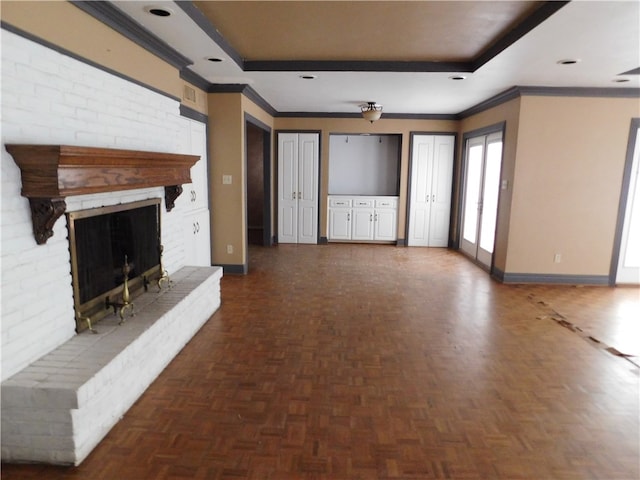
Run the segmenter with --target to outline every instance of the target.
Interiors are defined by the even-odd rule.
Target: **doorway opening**
[[[271,246],[273,242],[271,230],[271,134],[270,128],[251,116],[247,115],[245,128],[246,152],[246,174],[247,241],[248,245]]]
[[[490,271],[493,263],[493,256],[497,223],[497,213],[499,196],[503,146],[503,125],[499,125],[499,131],[473,132],[465,136],[465,147],[463,164],[464,178],[462,193],[462,212],[460,249],[484,268]]]

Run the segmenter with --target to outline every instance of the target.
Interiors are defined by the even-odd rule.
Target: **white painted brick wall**
[[[2,122],[0,225],[1,302],[0,307],[2,350],[2,381],[71,338],[75,328],[66,223],[64,215],[56,222],[53,237],[44,245],[36,245],[33,235],[28,200],[20,195],[20,172],[14,161],[4,148],[5,143],[48,144],[62,144],[181,153],[187,153],[181,135],[184,120],[179,116],[179,102],[63,55],[5,30],[1,30],[2,76],[1,94]],[[185,258],[182,235],[184,204],[167,214],[163,201],[161,219],[165,251],[164,266],[172,273],[184,265]],[[149,189],[67,198],[67,212],[155,197],[164,197],[164,188]]]

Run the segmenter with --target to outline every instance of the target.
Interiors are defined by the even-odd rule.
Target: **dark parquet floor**
[[[637,358],[613,355],[637,350],[640,297],[638,288],[502,285],[458,253],[443,249],[399,248],[390,246],[332,244],[327,246],[283,245],[271,248],[251,248],[249,275],[223,277],[221,307],[79,468],[3,464],[2,480],[29,479],[141,480],[146,479],[268,480],[377,479],[582,479],[635,480],[640,477],[639,378]],[[621,338],[624,345],[608,351]]]

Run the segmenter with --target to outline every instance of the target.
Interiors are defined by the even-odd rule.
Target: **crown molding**
[[[103,23],[160,58],[171,65],[180,70],[193,62],[155,35],[143,27],[110,3],[105,1],[90,1],[70,0],[70,3]]]
[[[623,88],[589,87],[555,87],[533,86],[514,86],[472,107],[461,112],[455,116],[459,119],[463,119],[484,111],[516,98],[524,96],[547,96],[570,97],[591,97],[614,98],[640,98],[640,88]]]

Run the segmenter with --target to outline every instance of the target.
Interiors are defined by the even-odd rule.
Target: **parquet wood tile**
[[[625,288],[501,285],[460,255],[444,249],[400,248],[382,245],[331,244],[326,246],[286,245],[250,248],[250,274],[222,278],[222,306],[80,467],[31,465],[2,465],[2,479],[208,479],[294,480],[560,479],[634,480],[640,478],[640,367],[601,348],[623,338],[627,351],[635,338],[640,318],[639,289]],[[587,337],[602,338],[600,345]]]

